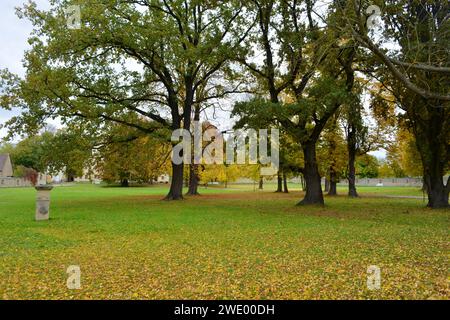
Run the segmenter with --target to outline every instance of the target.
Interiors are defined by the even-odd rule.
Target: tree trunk
[[[176,95],[173,91],[169,96],[169,105],[171,106],[172,120],[172,130],[175,130],[181,128],[181,123],[183,123],[183,128],[190,131],[191,117],[192,106],[194,97],[193,85],[193,81],[192,77],[186,77],[185,80],[185,96],[183,108],[183,113],[181,118],[180,116],[176,99]],[[184,161],[180,164],[174,164],[172,161],[172,179],[170,189],[168,194],[165,198],[165,200],[180,200],[184,198],[182,193],[183,189],[184,165]],[[181,158],[183,155],[181,152],[180,154]]]
[[[166,195],[165,200],[178,200],[183,199],[182,191],[183,185],[183,164],[176,164],[172,163],[172,179],[169,192],[167,196]]]
[[[121,187],[129,187],[129,183],[128,179],[124,178],[125,179],[121,179]]]
[[[353,129],[351,124],[349,129],[347,138],[348,158],[348,197],[359,197],[356,189],[356,170],[355,166],[356,154],[356,132],[354,128]]]
[[[198,191],[199,180],[198,173],[199,165],[197,164],[190,164],[189,169],[189,183],[188,190],[186,194],[189,195],[200,195]]]
[[[304,171],[304,175],[306,186],[306,193],[304,199],[297,204],[302,205],[316,204],[323,205],[324,203],[323,195],[321,185],[321,179],[318,168],[316,157],[315,142],[309,142],[303,146],[303,151],[305,164]]]
[[[328,192],[329,190],[330,185],[329,184],[329,179],[326,177],[325,176],[325,181],[324,192]]]
[[[424,173],[424,184],[428,199],[427,207],[434,208],[449,208],[450,176],[447,180],[445,185],[443,180],[444,172],[444,163],[440,160],[444,158],[441,153],[443,148],[441,148],[440,141],[432,141],[438,138],[433,139],[434,136],[432,132],[425,141],[422,137],[417,137],[421,140],[416,139],[416,143],[420,151],[421,155]],[[419,145],[418,140],[423,143]]]
[[[329,177],[330,175],[329,182],[329,186],[328,195],[333,196],[337,195],[337,182],[336,173],[333,168],[330,168]]]
[[[419,120],[413,122],[414,126],[413,131],[416,141],[416,145],[421,157],[424,172],[423,177],[424,186],[427,193],[428,199],[427,207],[434,208],[449,208],[450,176],[445,185],[444,183],[445,168],[448,162],[448,139],[447,118],[444,108],[434,108],[435,102],[432,106],[428,106],[431,102],[419,98],[419,102],[409,105],[408,116],[414,119],[419,117]],[[417,113],[414,109],[418,103],[427,106],[426,119],[420,118],[425,116]]]
[[[306,186],[304,178],[304,174],[303,173],[300,175],[301,185],[302,191],[306,191]]]
[[[282,189],[282,185],[283,181],[281,172],[279,169],[277,176],[277,190],[274,192],[280,192],[284,191]]]
[[[287,178],[285,173],[283,173],[283,186],[284,190],[283,191],[284,193],[288,193],[289,192],[288,189],[287,182]]]
[[[73,175],[69,173],[66,173],[67,181],[68,182],[74,182],[74,178],[75,179]]]
[[[195,156],[194,154],[195,146],[193,141],[192,148],[191,163],[189,167],[189,183],[187,195],[200,195],[198,191],[198,186],[200,181],[199,174],[199,164],[195,164]],[[200,105],[196,104],[194,108],[194,123],[200,121]]]
[[[174,164],[172,161],[172,177],[169,192],[164,199],[167,200],[179,200],[183,199],[182,191],[183,187],[183,172],[184,166],[183,162],[180,164]],[[175,130],[181,128],[181,119],[178,106],[177,99],[175,92],[171,91],[168,96],[169,100],[169,105],[171,109],[172,121],[172,130]],[[189,125],[190,121],[185,121],[185,125]],[[184,117],[187,111],[184,109]],[[189,114],[188,120],[191,118]],[[182,154],[179,155],[182,156]]]
[[[424,176],[426,183],[426,189],[428,197],[427,207],[434,208],[449,208],[449,194],[450,186],[449,188],[450,181],[450,177],[448,178],[446,186],[444,185],[442,176],[427,172]]]
[[[259,181],[259,185],[258,189],[263,190],[263,178],[261,175]]]

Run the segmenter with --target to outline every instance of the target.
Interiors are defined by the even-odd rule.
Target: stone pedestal
[[[36,204],[35,219],[36,221],[43,220],[48,220],[49,218],[50,191],[51,191],[53,187],[49,185],[41,185],[34,187],[37,191]]]

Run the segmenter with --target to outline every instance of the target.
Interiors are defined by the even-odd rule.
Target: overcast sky
[[[21,75],[25,74],[22,64],[23,55],[25,50],[29,48],[27,40],[32,28],[31,23],[23,19],[19,19],[15,13],[15,8],[23,5],[27,0],[0,0],[0,42],[2,47],[0,51],[0,69],[8,68],[12,72]],[[0,123],[3,123],[11,117],[15,113],[13,112],[0,109]],[[34,0],[37,4],[39,8],[48,8],[49,6],[48,1],[44,0]],[[0,129],[0,138],[5,135],[5,131]]]

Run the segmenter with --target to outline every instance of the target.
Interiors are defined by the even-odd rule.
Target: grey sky
[[[24,69],[22,63],[24,52],[29,46],[27,40],[32,28],[31,23],[24,19],[20,19],[17,17],[15,8],[23,5],[27,0],[2,0],[0,3],[0,42],[2,46],[0,53],[0,69],[8,68],[12,72],[20,75],[24,75]],[[12,116],[15,112],[0,109],[0,123],[2,124]],[[49,8],[49,3],[45,0],[35,0],[39,8]],[[5,135],[5,130],[0,130],[0,138]]]

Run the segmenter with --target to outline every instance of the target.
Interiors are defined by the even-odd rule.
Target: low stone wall
[[[5,187],[32,187],[32,185],[30,181],[22,177],[0,177],[0,188]],[[38,177],[37,181],[37,185],[44,184],[46,184],[46,176],[43,174],[39,174]]]
[[[423,182],[421,178],[360,178],[355,180],[356,186],[375,186],[379,185],[388,186],[401,186],[422,187]],[[348,185],[348,179],[341,179],[339,184],[344,185]]]
[[[32,185],[30,181],[23,178],[17,177],[0,177],[0,188],[3,187],[31,187]]]
[[[403,186],[422,187],[422,178],[356,178],[356,186],[375,186],[379,185],[388,186]],[[242,184],[250,184],[255,183],[249,179],[239,179],[233,183]],[[298,177],[293,178],[287,180],[291,183],[301,183],[301,179]],[[348,185],[348,179],[341,179],[338,183],[340,185]],[[269,182],[275,183],[278,181],[275,179],[273,179]],[[321,183],[325,185],[325,180],[323,177]]]

